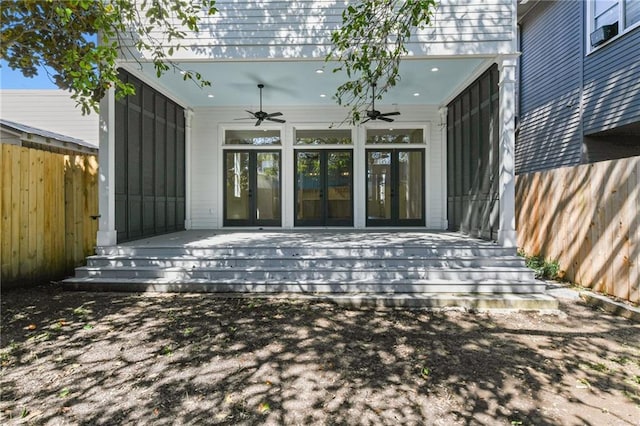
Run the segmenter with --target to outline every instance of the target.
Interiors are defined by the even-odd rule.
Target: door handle
[[[248,189],[248,197],[252,197],[252,190],[250,189]]]
[[[319,198],[323,198],[323,191],[321,190],[319,190]]]

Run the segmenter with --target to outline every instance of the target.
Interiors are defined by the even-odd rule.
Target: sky
[[[56,89],[57,87],[48,77],[44,70],[39,71],[38,75],[33,78],[24,77],[20,71],[11,69],[3,59],[0,63],[0,89]]]

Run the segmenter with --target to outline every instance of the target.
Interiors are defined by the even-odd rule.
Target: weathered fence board
[[[517,176],[516,191],[518,246],[530,255],[541,255],[550,260],[558,260],[564,277],[583,286],[640,304],[640,278],[639,274],[640,250],[640,156],[624,159],[521,175]]]
[[[97,161],[94,156],[82,155],[65,155],[6,144],[0,146],[0,163],[2,167],[0,188],[1,204],[1,234],[0,250],[2,287],[23,283],[60,278],[73,272],[73,268],[83,263],[86,256],[93,252],[98,222],[90,217],[97,214]]]

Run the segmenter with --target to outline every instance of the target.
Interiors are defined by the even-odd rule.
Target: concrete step
[[[535,274],[530,270],[525,268],[514,268],[493,266],[484,268],[458,268],[454,269],[440,268],[362,268],[358,269],[341,267],[298,269],[277,268],[269,267],[254,267],[248,266],[240,268],[184,268],[174,267],[164,268],[151,266],[147,267],[81,267],[76,269],[76,277],[128,278],[164,278],[174,280],[201,279],[214,281],[225,280],[260,281],[289,281],[302,282],[320,280],[331,282],[345,281],[356,283],[366,283],[372,281],[381,281],[391,283],[398,281],[415,279],[424,280],[436,279],[445,280],[452,280],[479,281],[493,279],[513,280],[515,281],[533,279]]]
[[[395,257],[388,258],[382,257],[338,257],[301,256],[285,257],[257,257],[253,258],[243,257],[210,258],[189,256],[166,256],[162,257],[110,255],[97,256],[87,257],[87,266],[94,267],[152,267],[169,268],[173,267],[190,268],[214,268],[263,267],[276,268],[283,267],[295,269],[322,268],[405,268],[476,268],[490,266],[513,267],[524,267],[524,260],[517,256],[491,257],[458,257],[458,258],[415,256],[409,258]]]
[[[187,247],[135,246],[113,246],[96,248],[96,254],[101,256],[114,255],[138,257],[151,257],[188,256],[200,258],[236,258],[240,257],[261,258],[290,257],[330,257],[339,258],[343,257],[364,258],[385,258],[402,257],[406,258],[417,257],[491,257],[516,256],[516,248],[507,248],[487,244],[482,246],[477,245],[425,246],[340,247],[325,246],[321,247],[287,246],[257,246],[241,247],[237,246],[223,247]]]
[[[399,280],[395,282],[328,282],[324,279],[299,282],[288,282],[248,281],[232,279],[213,281],[202,279],[175,280],[164,278],[147,279],[143,278],[117,278],[75,277],[63,281],[63,288],[70,290],[141,292],[180,292],[227,293],[232,292],[285,293],[377,293],[387,294],[408,293],[449,293],[462,294],[495,294],[508,293],[517,294],[542,293],[545,289],[545,283],[537,280],[516,281],[508,280],[467,281],[463,280]]]

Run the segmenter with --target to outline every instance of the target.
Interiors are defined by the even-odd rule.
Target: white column
[[[288,123],[280,127],[281,147],[281,172],[280,176],[281,182],[281,227],[284,229],[293,229],[295,221],[295,207],[294,196],[295,190],[294,186],[295,178],[295,174],[294,139],[294,126]]]
[[[97,235],[97,246],[111,246],[117,244],[117,234],[115,226],[115,92],[112,87],[107,93],[100,102],[99,133],[99,180],[98,184],[99,194],[99,225]]]
[[[517,247],[517,238],[515,226],[515,118],[516,108],[515,101],[516,67],[517,60],[516,56],[505,56],[498,61],[499,71],[499,142],[500,146],[499,157],[499,196],[500,204],[499,219],[498,242],[505,247]]]
[[[353,175],[352,179],[353,189],[353,201],[354,229],[362,229],[366,228],[366,173],[366,158],[365,149],[366,129],[361,125],[357,125],[352,128],[353,156]]]
[[[189,108],[184,110],[185,124],[185,221],[184,225],[187,230],[191,229],[192,225],[192,156],[192,131],[191,126],[194,113],[192,109]]]
[[[442,154],[441,170],[442,170],[441,177],[442,195],[441,200],[442,206],[441,229],[445,230],[448,229],[448,151],[447,146],[448,142],[447,138],[448,136],[447,129],[448,107],[444,106],[439,108],[440,123],[439,123],[441,138],[441,150]]]

